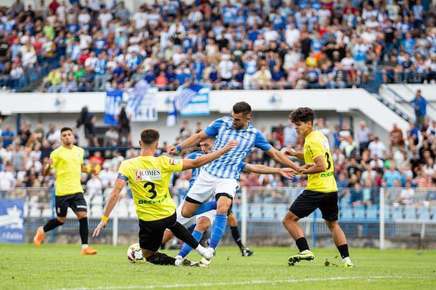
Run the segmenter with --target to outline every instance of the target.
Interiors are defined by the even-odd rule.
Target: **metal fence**
[[[363,194],[346,188],[340,190],[339,199],[339,221],[352,245],[359,246],[383,247],[404,246],[431,247],[436,246],[436,189],[378,188],[365,189]],[[239,196],[234,203],[233,210],[240,222],[243,239],[250,244],[287,245],[291,242],[289,235],[283,227],[281,221],[286,214],[291,204],[303,189],[299,188],[289,188],[260,187],[256,188],[243,188]],[[18,188],[13,191],[3,193],[3,198],[24,200],[24,225],[26,240],[30,241],[36,228],[44,223],[50,218],[55,217],[54,204],[54,190],[49,188]],[[138,229],[133,201],[129,195],[125,194],[119,201],[101,241],[107,243],[126,243],[137,238]],[[321,246],[331,242],[329,230],[324,223],[319,209],[310,216],[301,220],[301,224],[313,245]],[[110,193],[110,189],[106,189],[103,193],[85,194],[88,206],[90,229],[94,228],[102,214],[104,205]],[[61,227],[49,234],[49,241],[76,242],[78,225],[73,213],[69,210],[67,222]],[[228,235],[223,241],[230,240]]]

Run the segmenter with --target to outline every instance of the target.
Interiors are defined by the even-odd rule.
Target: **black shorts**
[[[318,208],[321,210],[323,219],[329,221],[334,221],[338,220],[338,192],[325,193],[308,190],[304,190],[297,198],[288,210],[300,218],[303,218],[309,215]]]
[[[58,217],[66,217],[68,208],[69,207],[75,212],[83,211],[87,212],[87,204],[85,199],[84,198],[83,193],[75,193],[77,194],[73,194],[61,196],[56,196],[55,202],[56,206],[56,212]]]
[[[139,243],[141,248],[155,252],[158,250],[162,242],[163,234],[164,236],[165,229],[172,227],[177,221],[176,213],[175,213],[169,217],[158,220],[152,221],[144,221],[139,219]]]

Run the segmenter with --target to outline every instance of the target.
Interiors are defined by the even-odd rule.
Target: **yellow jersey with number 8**
[[[317,157],[322,156],[324,160],[326,168],[324,172],[313,174],[308,174],[308,180],[306,189],[319,192],[333,192],[337,191],[337,186],[334,174],[334,166],[328,139],[319,131],[313,131],[308,135],[306,136],[304,146],[304,160],[306,164],[314,163],[314,161]]]
[[[141,156],[121,162],[118,178],[127,181],[132,193],[137,215],[140,220],[147,221],[159,220],[170,216],[174,214],[176,209],[176,205],[171,196],[169,190],[169,186],[172,172],[181,172],[183,165],[182,160],[177,160],[164,156],[155,157],[153,156]]]

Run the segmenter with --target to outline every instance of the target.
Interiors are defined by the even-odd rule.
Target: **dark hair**
[[[73,130],[69,127],[64,127],[60,130],[61,134],[66,131],[70,131],[73,132]]]
[[[292,123],[302,122],[306,122],[311,121],[313,124],[314,117],[314,113],[312,109],[307,107],[301,107],[296,110],[291,112],[289,116],[290,119]]]
[[[233,112],[236,114],[241,113],[245,114],[253,112],[252,111],[251,107],[248,103],[244,102],[239,102],[235,104],[234,104],[233,108]]]
[[[158,131],[153,129],[146,129],[141,132],[141,140],[144,145],[150,145],[157,141],[159,139],[160,135]]]

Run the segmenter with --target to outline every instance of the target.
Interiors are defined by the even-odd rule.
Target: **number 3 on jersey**
[[[331,166],[332,166],[332,162],[331,162],[329,153],[327,152],[326,151],[325,156],[327,164],[327,166],[326,171],[330,170]]]
[[[157,195],[156,189],[155,188],[155,184],[151,182],[146,182],[144,185],[144,189],[149,193],[152,194],[148,197],[151,199],[154,199]]]

